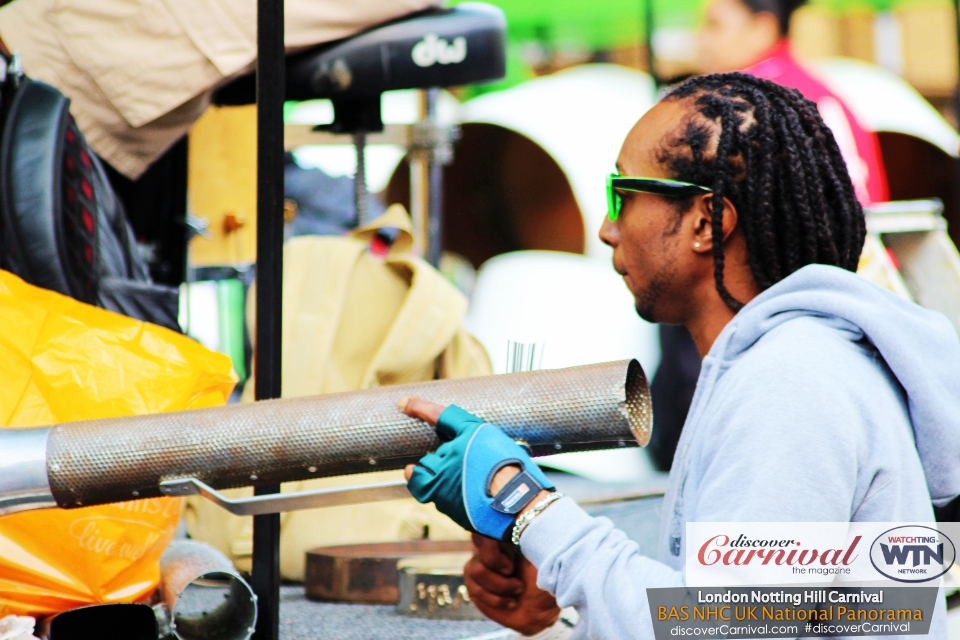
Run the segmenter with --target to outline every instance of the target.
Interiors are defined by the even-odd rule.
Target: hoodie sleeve
[[[590,516],[570,498],[562,498],[548,508],[529,525],[521,539],[521,551],[539,570],[537,586],[554,594],[560,607],[575,606],[580,616],[575,638],[654,638],[646,592],[646,588],[683,586],[682,574],[666,565],[641,555],[635,542],[629,539],[606,518]]]

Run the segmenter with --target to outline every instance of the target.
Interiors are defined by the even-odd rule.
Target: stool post
[[[430,147],[426,139],[415,140],[409,155],[410,163],[410,213],[413,225],[414,251],[424,258],[428,256],[429,230],[429,163]],[[428,123],[430,101],[428,91],[421,88],[418,92],[418,124],[422,127]]]
[[[366,185],[365,151],[366,145],[366,129],[359,129],[353,133],[353,137],[356,153],[357,166],[354,178],[354,205],[357,225],[362,226],[369,222],[367,208],[367,201],[368,197]]]
[[[413,223],[414,243],[415,251],[436,268],[439,264],[442,248],[442,215],[443,167],[452,161],[452,143],[458,130],[439,124],[437,109],[440,90],[435,87],[419,91],[419,110],[418,121],[415,125],[409,151],[411,185],[410,212]]]
[[[437,145],[430,153],[428,163],[427,186],[427,199],[426,242],[424,257],[431,265],[439,268],[440,259],[442,251],[443,179],[443,166],[449,163],[450,159],[444,156],[443,145]],[[436,126],[438,122],[437,112],[439,88],[431,88],[426,91],[425,117],[427,121],[432,125]]]
[[[257,252],[255,396],[257,400],[279,398],[281,394],[281,333],[282,311],[284,204],[283,106],[286,88],[285,73],[284,22],[283,0],[258,0],[258,53],[256,79],[257,107]],[[280,514],[254,516],[251,582],[258,599],[258,616],[254,640],[279,640],[279,597],[280,581],[279,560]],[[254,494],[261,495],[280,492],[279,485],[257,486]]]

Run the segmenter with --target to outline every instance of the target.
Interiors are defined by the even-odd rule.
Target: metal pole
[[[427,229],[425,234],[426,240],[424,259],[435,267],[439,267],[442,250],[442,216],[443,172],[444,158],[438,157],[441,152],[440,145],[434,145],[429,154],[427,178]],[[433,126],[437,126],[437,103],[439,92],[439,88],[431,88],[426,91],[425,120]]]
[[[285,93],[285,65],[283,0],[258,0],[257,118],[258,122],[257,161],[257,199],[256,378],[255,395],[257,400],[279,398],[281,394],[281,327],[282,317],[284,168],[283,163],[283,105]],[[251,582],[258,599],[258,616],[254,640],[279,640],[279,595],[280,581],[279,560],[280,514],[254,516]],[[279,484],[255,487],[255,495],[279,493]]]
[[[354,180],[354,202],[357,226],[362,226],[369,222],[367,208],[367,198],[365,160],[366,131],[362,129],[355,132],[353,135],[356,153],[357,165]]]
[[[429,158],[430,151],[424,139],[416,140],[414,147],[409,155],[410,163],[411,194],[410,198],[414,240],[414,251],[422,257],[426,258],[429,241]],[[419,90],[418,124],[422,125],[426,124],[429,102],[427,90]]]

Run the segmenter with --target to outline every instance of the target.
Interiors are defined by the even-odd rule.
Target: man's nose
[[[615,248],[618,246],[620,240],[619,227],[618,223],[609,219],[609,216],[605,216],[599,232],[599,237],[602,242],[610,247]]]

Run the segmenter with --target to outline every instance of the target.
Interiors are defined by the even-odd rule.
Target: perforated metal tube
[[[415,396],[445,404],[456,404],[504,428],[513,437],[527,441],[535,455],[642,445],[649,439],[652,417],[647,380],[636,360],[579,367],[402,385],[344,393],[156,415],[70,423],[53,427],[48,438],[47,462],[50,487],[59,507],[71,508],[161,495],[160,482],[193,476],[218,489],[301,480],[309,478],[400,468],[439,446],[431,427],[400,412],[396,401],[405,396]]]

